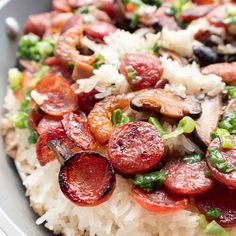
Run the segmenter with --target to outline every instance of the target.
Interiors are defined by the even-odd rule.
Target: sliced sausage
[[[221,77],[224,82],[228,84],[230,84],[236,86],[236,65],[231,63],[217,63],[215,64],[209,65],[201,69],[201,72],[204,74],[215,74]]]
[[[60,12],[71,12],[72,10],[72,9],[69,4],[68,1],[69,0],[53,0],[52,3],[52,9]]]
[[[35,107],[31,109],[29,113],[29,123],[31,127],[35,130],[37,130],[37,127],[38,125],[45,115],[45,113],[41,111],[36,107]]]
[[[61,30],[61,34],[63,34],[65,32],[69,29],[74,27],[81,26],[83,23],[83,17],[79,14],[75,14],[67,20]]]
[[[108,150],[110,159],[114,168],[120,171],[120,172],[130,174],[143,173],[153,168],[157,165],[164,154],[164,144],[158,130],[152,125],[146,122],[139,121],[132,123],[127,123],[116,128],[110,138],[108,146]]]
[[[147,88],[154,87],[157,82],[159,81],[162,75],[163,71],[163,67],[162,67],[160,59],[156,56],[147,53],[141,52],[137,52],[128,55],[124,57],[121,63],[120,70],[120,72],[124,75],[131,86],[133,90],[139,90]]]
[[[181,19],[184,21],[189,22],[205,16],[206,15],[213,9],[213,6],[211,5],[201,5],[199,6],[195,6],[189,9],[183,10],[181,14]]]
[[[44,119],[43,117],[38,124],[36,129],[38,134],[41,134],[48,130],[52,129],[56,129],[58,128],[62,129],[63,128],[61,122],[62,117],[58,117],[46,115],[45,117],[44,115]]]
[[[109,23],[100,21],[96,21],[96,22],[89,24],[85,27],[85,34],[90,38],[96,41],[100,41],[99,42],[103,41],[104,37],[109,35],[110,34],[115,32],[116,31],[116,27],[113,25]]]
[[[213,176],[220,182],[228,186],[228,187],[236,189],[236,139],[236,135],[232,135],[233,143],[233,148],[231,149],[223,149],[221,146],[220,139],[218,138],[214,139],[211,143],[208,148],[207,157],[207,162]],[[211,160],[211,155],[210,157],[209,153],[212,148],[216,148],[219,152],[219,153],[225,160],[225,164],[230,166],[231,168],[235,168],[235,170],[233,170],[229,172],[225,171],[223,172],[218,169],[213,163]]]
[[[228,26],[227,24],[223,22],[223,21],[227,14],[227,9],[230,8],[228,9],[235,7],[235,4],[233,3],[223,3],[214,8],[207,16],[207,20],[213,25],[218,27],[222,27],[227,28]]]
[[[34,15],[30,15],[25,23],[24,28],[24,34],[33,33],[41,37],[43,36],[47,28],[50,26],[52,14],[50,13],[42,13],[40,14]]]
[[[147,192],[137,187],[135,187],[132,191],[132,195],[137,202],[144,208],[150,211],[162,214],[167,214],[174,213],[187,207],[189,202],[187,198],[175,195],[164,189],[158,190],[153,191],[155,192]]]
[[[69,113],[63,116],[62,124],[69,138],[71,139],[79,146],[83,149],[87,149],[86,150],[90,149],[94,149],[96,145],[96,142],[90,130],[87,119],[86,118],[82,118],[78,115],[73,113]]]
[[[196,195],[201,194],[207,191],[211,188],[213,187],[213,180],[205,176],[205,172],[207,168],[207,165],[205,161],[202,161],[194,163],[188,163],[179,158],[175,158],[175,159],[169,161],[163,169],[167,171],[167,175],[164,182],[165,186],[172,192],[182,195]]]
[[[60,140],[63,145],[64,145],[70,150],[77,152],[81,150],[81,148],[79,147],[72,141],[68,138],[64,129],[62,128],[57,128],[59,127],[55,128],[51,128],[47,130],[44,131],[39,137],[36,144],[36,148],[37,158],[41,166],[42,165],[43,166],[52,161],[55,159],[56,159],[56,155],[48,146],[48,142],[52,140]]]
[[[72,157],[66,161],[65,161],[60,170],[59,177],[59,181],[60,187],[65,196],[74,203],[79,206],[92,206],[99,205],[110,197],[114,189],[116,180],[114,171],[111,164],[105,157],[98,153],[89,151],[83,151],[76,154]]]
[[[207,211],[210,209],[215,209],[219,210],[221,214],[218,218],[214,219],[219,224],[224,227],[231,227],[236,225],[236,192],[235,190],[231,190],[225,186],[221,184],[218,183],[218,184],[214,186],[211,190],[202,195],[196,197],[195,200],[196,205],[200,212],[206,215],[206,216],[209,220],[213,220],[207,215]]]
[[[78,106],[78,100],[77,96],[71,88],[69,84],[61,77],[60,76],[56,76],[48,75],[49,76],[44,76],[38,83],[33,94],[31,91],[31,95],[35,101],[46,114],[57,116],[61,116],[67,113],[72,112],[76,110]]]

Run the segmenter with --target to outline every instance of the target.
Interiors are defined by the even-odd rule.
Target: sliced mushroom
[[[193,98],[182,99],[182,98],[173,94],[174,93],[167,92],[163,89],[151,89],[153,90],[148,90],[135,96],[131,101],[131,108],[138,111],[145,109],[149,109],[154,111],[159,112],[165,116],[175,118],[180,118],[186,115],[188,115],[194,118],[198,118],[200,116],[201,112],[201,107],[197,100]]]
[[[236,111],[236,98],[231,100],[230,100],[226,108],[225,109],[224,114],[228,114],[228,113]]]
[[[200,146],[203,147],[209,146],[209,145],[211,141],[211,133],[217,128],[219,120],[220,120],[222,107],[222,98],[221,96],[217,96],[212,98],[209,97],[205,99],[201,105],[202,107],[202,113],[200,117],[195,123],[196,127],[195,130],[195,134],[194,132],[197,141]]]

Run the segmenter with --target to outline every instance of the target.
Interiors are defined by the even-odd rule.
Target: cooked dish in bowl
[[[236,99],[236,42],[235,38],[236,6],[234,2],[217,2],[209,0],[186,0],[164,1],[130,0],[120,1],[104,0],[100,1],[62,0],[53,0],[52,11],[29,16],[24,26],[24,35],[20,38],[17,53],[17,67],[8,69],[9,86],[4,105],[6,112],[1,121],[1,129],[5,138],[7,152],[14,160],[32,207],[40,216],[35,223],[42,224],[56,234],[71,235],[141,235],[215,235],[219,236],[236,235]]]

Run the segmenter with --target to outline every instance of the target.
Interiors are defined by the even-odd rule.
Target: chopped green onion
[[[165,178],[167,174],[167,172],[162,170],[161,171],[157,171],[149,173],[143,174],[139,174],[135,175],[134,179],[133,180],[134,185],[136,185],[142,188],[147,191],[153,191],[155,188],[160,187],[163,185]]]
[[[162,5],[162,1],[160,0],[142,0],[142,2],[149,5],[153,5],[157,7],[158,8]]]
[[[204,215],[202,214],[199,215],[198,223],[200,227],[200,228],[204,230],[208,224],[208,223]]]
[[[93,65],[94,68],[96,69],[100,68],[104,63],[105,65],[105,59],[103,55],[99,54],[96,59]]]
[[[75,66],[75,62],[71,61],[70,62],[69,61],[67,65],[68,69],[69,69],[73,70]]]
[[[178,126],[179,129],[183,129],[183,132],[186,133],[192,133],[194,131],[195,127],[195,122],[191,117],[187,116],[186,116],[182,118],[179,123]]]
[[[195,122],[191,117],[187,116],[184,117],[179,121],[178,128],[174,131],[168,134],[163,135],[164,140],[165,139],[167,139],[171,138],[176,137],[184,133],[190,133],[194,131],[195,127]]]
[[[221,142],[221,146],[224,148],[230,149],[233,148],[233,141],[231,136],[229,132],[228,131],[228,130],[220,128],[218,128],[212,135],[211,133],[212,138],[214,136],[219,137]]]
[[[204,233],[216,236],[230,236],[230,234],[222,227],[215,221],[213,221],[207,225],[204,231]]]
[[[208,168],[209,167],[207,167],[204,172],[205,177],[210,178],[208,177],[212,177],[212,173],[211,172]]]
[[[126,123],[130,121],[129,117],[124,113],[120,110],[122,109],[117,109],[112,112],[111,120],[113,125],[115,126],[119,126]]]
[[[212,166],[213,166],[219,170],[220,172],[225,173],[229,173],[236,170],[235,166],[234,168],[231,164],[230,165],[224,157],[220,152],[220,150],[216,147],[211,147],[208,152],[209,160]]]
[[[54,48],[51,43],[50,43],[46,41],[41,41],[37,43],[37,48],[40,55],[44,58],[51,56],[53,54]]]
[[[93,15],[89,14],[85,14],[83,17],[84,24],[85,23],[93,23],[95,21],[95,17]]]
[[[21,129],[28,128],[28,113],[23,112],[19,112],[18,114],[11,115],[9,118],[14,124],[16,128]]]
[[[88,14],[90,12],[88,7],[84,7],[77,9],[75,12],[75,13],[80,14]]]
[[[42,66],[40,70],[34,74],[34,77],[31,82],[31,87],[32,87],[34,88],[44,75],[49,71],[50,67],[48,66]]]
[[[131,27],[129,28],[135,29],[137,27],[140,17],[141,16],[137,13],[134,13],[132,16],[131,21],[129,26]]]
[[[8,77],[10,85],[10,87],[13,91],[17,91],[20,90],[21,86],[21,81],[22,83],[23,77],[22,72],[20,71],[16,68],[12,68],[8,70]]]
[[[158,41],[157,43],[155,43],[152,49],[153,52],[158,54],[161,48],[161,45]]]
[[[206,213],[208,217],[213,218],[218,218],[222,215],[221,214],[220,210],[211,208],[208,208]]]
[[[228,98],[231,99],[236,98],[236,86],[226,86],[226,88],[225,88],[227,91]]]
[[[37,132],[33,129],[30,127],[30,134],[28,138],[29,145],[30,144],[35,144],[37,141],[39,136]]]
[[[232,111],[234,112],[230,112],[225,115],[224,116],[222,120],[219,125],[220,128],[225,129],[231,133],[235,133],[236,131],[236,111]]]
[[[149,117],[149,118],[148,122],[156,127],[160,133],[161,136],[165,135],[166,133],[167,135],[167,131],[165,129],[156,118],[152,117]]]
[[[23,100],[22,101],[20,105],[19,111],[22,112],[23,112],[27,113],[29,110],[29,106],[31,101],[30,92],[31,91],[25,91]]]
[[[203,157],[199,154],[193,153],[195,154],[189,154],[184,156],[183,161],[188,162],[186,163],[192,164],[200,162],[202,158]]]
[[[127,66],[126,68],[125,66],[125,69],[127,73],[129,79],[131,80],[131,84],[135,84],[137,81],[137,73],[135,69],[131,66]]]

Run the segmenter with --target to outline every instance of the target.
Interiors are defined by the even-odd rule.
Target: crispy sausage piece
[[[219,5],[212,10],[207,16],[207,20],[213,25],[219,27],[228,28],[228,24],[224,23],[224,21],[223,21],[227,14],[227,9],[229,9],[235,7],[235,3],[230,3],[230,2],[228,3],[224,3]]]
[[[52,3],[52,9],[61,12],[59,11],[64,12],[71,12],[72,10],[71,6],[69,4],[68,0],[53,0]]]
[[[110,138],[108,146],[108,151],[111,162],[114,168],[118,170],[122,173],[131,174],[144,173],[149,170],[153,168],[157,165],[164,154],[164,144],[158,130],[152,125],[146,122],[138,121],[139,122],[127,123],[116,128]]]
[[[166,187],[172,192],[182,195],[198,195],[203,193],[207,191],[211,188],[213,187],[213,180],[205,176],[205,172],[207,168],[207,165],[205,161],[195,162],[197,163],[191,163],[191,164],[184,161],[180,158],[176,158],[174,159],[169,161],[164,168],[167,172],[167,175],[164,182]]]
[[[233,170],[229,172],[222,172],[212,164],[212,162],[210,158],[209,151],[210,150],[213,148],[217,148],[217,151],[218,149],[220,155],[226,160],[225,164],[229,165],[233,168],[236,168],[236,135],[232,135],[233,139],[233,144],[234,144],[232,149],[223,149],[221,146],[220,139],[218,138],[214,139],[211,143],[208,148],[207,162],[213,176],[220,182],[228,186],[228,187],[236,189],[236,170]]]
[[[62,117],[60,117],[47,115],[43,117],[38,124],[36,129],[38,134],[41,134],[48,130],[52,129],[56,129],[58,128],[62,129],[63,128],[61,122]]]
[[[44,76],[38,83],[33,93],[31,91],[31,95],[35,101],[46,114],[57,116],[61,116],[67,113],[72,112],[76,110],[78,106],[78,100],[77,96],[71,88],[69,84],[63,78],[59,76],[55,76],[49,75],[48,76]]]
[[[167,214],[174,213],[187,207],[189,201],[187,198],[170,193],[169,191],[164,189],[156,190],[153,192],[147,192],[137,187],[135,187],[132,191],[132,195],[137,202],[138,203],[144,208],[150,211],[162,214]]]
[[[201,69],[201,72],[204,74],[215,74],[221,77],[222,77],[222,79],[225,83],[230,84],[236,86],[236,65],[231,63],[217,63],[215,64],[209,65]]]
[[[80,147],[76,145],[73,141],[68,138],[64,129],[62,128],[64,127],[57,127],[55,128],[51,128],[44,131],[39,137],[36,144],[36,148],[37,158],[41,166],[42,165],[43,166],[52,161],[55,159],[56,159],[56,155],[48,146],[48,142],[52,140],[60,140],[62,144],[66,146],[69,150],[76,152],[80,151],[81,149]]]
[[[116,27],[113,25],[109,23],[100,21],[96,21],[96,22],[89,24],[85,27],[85,34],[90,38],[95,41],[102,42],[103,42],[104,37],[109,35],[110,34],[115,32],[116,31]]]
[[[213,219],[223,227],[232,227],[236,225],[236,191],[230,189],[223,185],[218,183],[209,191],[202,195],[200,195],[195,198],[195,202],[197,207],[201,213],[205,214],[209,220],[213,220],[207,215],[207,211],[210,209],[215,209],[219,210],[221,214],[219,218]]]
[[[154,87],[157,82],[159,81],[162,75],[163,71],[163,67],[162,67],[160,59],[156,56],[147,53],[141,52],[137,52],[128,55],[124,57],[121,63],[120,70],[120,72],[124,75],[131,86],[133,90],[139,90],[147,88]]]
[[[24,28],[24,34],[33,33],[39,36],[40,37],[42,37],[46,31],[46,29],[50,26],[52,14],[50,13],[43,13],[35,15],[30,15],[25,23]]]
[[[59,177],[59,181],[60,187],[65,196],[74,203],[79,206],[95,206],[100,204],[108,199],[111,195],[114,189],[116,180],[115,173],[109,160],[100,154],[96,152],[88,151],[83,151],[76,154],[72,157],[65,161],[60,170]]]
[[[209,13],[213,8],[213,6],[211,5],[202,5],[198,6],[195,6],[189,9],[187,9],[183,11],[182,11],[181,15],[181,19],[184,21],[189,22],[193,20],[195,20],[199,18],[203,17]]]
[[[34,107],[30,110],[29,115],[29,123],[31,127],[35,130],[37,130],[37,127],[41,120],[44,118],[45,114],[44,112],[40,111],[38,107]]]
[[[90,130],[87,119],[86,118],[82,118],[78,115],[73,113],[69,113],[63,116],[62,124],[69,138],[71,139],[79,146],[83,149],[87,149],[85,150],[91,149],[93,150],[96,146],[96,142]]]

